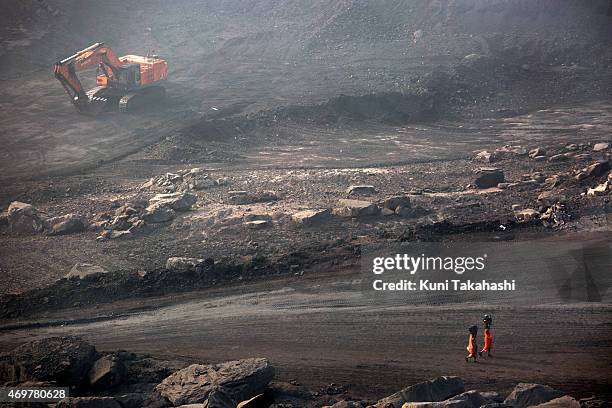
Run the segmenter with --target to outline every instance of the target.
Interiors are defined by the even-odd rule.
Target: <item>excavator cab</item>
[[[106,67],[102,64],[99,66],[96,78],[97,86],[106,87],[128,91],[139,88],[141,85],[141,69],[139,63],[127,63],[117,67],[118,74],[115,79],[110,80]]]

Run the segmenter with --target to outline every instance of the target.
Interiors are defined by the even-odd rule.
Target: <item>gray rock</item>
[[[203,403],[211,407],[218,407],[231,406],[226,404],[232,404],[236,406],[238,402],[246,400],[256,395],[264,392],[268,384],[274,376],[274,369],[266,359],[260,358],[253,358],[212,365],[191,365],[169,376],[156,386],[156,390],[175,405]]]
[[[117,239],[126,236],[131,235],[131,231],[127,230],[112,230],[114,231],[110,231],[110,233],[108,236],[109,239]]]
[[[485,406],[490,403],[494,403],[495,401],[486,397],[486,395],[477,391],[468,391],[441,402],[408,402],[403,404],[402,408],[480,408]]]
[[[166,270],[173,272],[180,272],[195,271],[196,267],[205,261],[201,259],[182,257],[171,257],[167,259],[166,266]]]
[[[54,381],[59,386],[78,386],[84,383],[90,368],[98,356],[94,347],[78,337],[69,336],[67,337],[52,337],[28,342],[7,353],[0,355],[0,383],[12,381],[20,382],[27,381]]]
[[[548,207],[556,203],[565,202],[566,198],[565,195],[560,192],[552,191],[545,191],[538,195],[537,199],[540,204],[546,207]]]
[[[296,223],[305,226],[310,226],[322,223],[328,220],[331,215],[331,211],[328,209],[316,209],[314,210],[305,210],[295,213],[291,215],[291,219]]]
[[[88,229],[89,223],[86,218],[80,215],[76,214],[67,214],[59,217],[55,217],[48,219],[48,223],[50,227],[49,235],[61,235],[84,231]]]
[[[587,190],[587,196],[598,196],[605,195],[609,188],[610,181],[607,180],[607,181],[594,187]]]
[[[64,277],[69,278],[77,277],[82,279],[86,277],[98,274],[104,274],[109,272],[101,267],[97,265],[86,263],[76,263],[71,269],[69,273]]]
[[[554,399],[548,402],[533,406],[531,408],[580,408],[581,406],[579,402],[575,399],[567,395],[562,397]]]
[[[158,194],[151,199],[150,204],[161,203],[171,208],[175,211],[186,211],[190,209],[197,201],[197,197],[193,194],[188,192],[175,192],[177,193]]]
[[[552,156],[548,158],[548,161],[553,162],[567,161],[568,160],[571,158],[571,154],[564,153],[562,154],[557,154]]]
[[[71,397],[61,400],[56,406],[56,408],[123,408],[114,398],[110,397]]]
[[[244,223],[245,226],[250,229],[257,230],[267,228],[271,226],[271,222],[267,220],[255,220],[251,221],[248,221]]]
[[[563,393],[550,387],[544,385],[528,383],[519,383],[503,402],[507,404],[511,405],[517,408],[524,408],[539,404],[541,404],[563,396]]]
[[[92,387],[102,389],[107,389],[115,387],[121,384],[125,378],[126,372],[126,368],[123,362],[115,356],[108,355],[96,360],[88,373],[89,383]]]
[[[8,206],[7,216],[10,233],[21,234],[30,234],[42,232],[46,226],[45,217],[42,216],[36,208],[29,204],[21,202],[15,201]]]
[[[497,168],[481,168],[478,172],[477,176],[474,182],[477,188],[489,188],[494,187],[501,183],[505,181],[504,172]]]
[[[394,196],[386,199],[381,202],[380,205],[383,208],[387,208],[395,211],[397,207],[401,206],[406,208],[410,208],[411,204],[410,196]]]
[[[475,159],[475,160],[487,163],[492,163],[498,160],[498,157],[494,154],[485,150],[476,154]]]
[[[381,215],[384,216],[388,216],[395,215],[395,211],[388,208],[382,208],[381,211]]]
[[[163,202],[157,202],[147,207],[142,217],[145,222],[150,223],[156,223],[167,222],[175,218],[176,214],[174,210],[170,206]]]
[[[534,209],[524,209],[522,210],[516,211],[514,214],[518,222],[527,222],[541,218],[540,217],[540,213]]]
[[[338,202],[338,207],[333,210],[334,214],[341,217],[357,218],[361,217],[370,216],[378,214],[379,210],[378,206],[372,202],[360,200],[344,199],[340,199]]]
[[[392,404],[396,407],[400,407],[407,402],[434,402],[443,401],[464,392],[464,384],[462,379],[458,377],[453,377],[443,376],[432,380],[419,383],[408,387],[390,396],[378,401],[375,406],[377,408],[383,408]]]
[[[540,146],[529,151],[529,156],[532,158],[546,156],[546,150]]]
[[[575,177],[579,181],[583,180],[587,178],[591,178],[598,177],[602,175],[606,172],[610,170],[610,165],[608,161],[600,161],[592,164],[582,171]]]
[[[346,192],[350,195],[372,195],[376,194],[376,190],[374,186],[372,185],[353,185],[348,188]]]
[[[395,214],[401,217],[411,217],[413,214],[411,207],[406,207],[402,205],[399,205],[395,210]]]

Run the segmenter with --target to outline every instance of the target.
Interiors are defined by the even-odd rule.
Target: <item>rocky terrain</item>
[[[11,351],[0,356],[0,379],[12,386],[44,387],[55,386],[68,387],[71,396],[60,400],[57,404],[29,403],[33,407],[52,406],[66,408],[79,407],[122,408],[163,407],[257,407],[286,408],[290,407],[379,408],[401,407],[405,408],[462,407],[513,408],[536,407],[604,407],[606,402],[594,398],[576,399],[545,385],[520,383],[506,396],[494,391],[465,390],[464,381],[458,377],[444,376],[412,385],[379,400],[368,401],[353,399],[341,385],[332,383],[318,390],[309,389],[294,381],[287,383],[275,381],[275,369],[266,358],[251,358],[215,364],[184,364],[179,362],[159,360],[148,356],[122,351],[100,353],[90,344],[77,337],[51,337],[43,340],[26,343]]]
[[[412,299],[373,301],[360,290],[363,252],[374,246],[439,242],[498,243],[502,253],[514,243],[526,245],[575,243],[609,248],[612,146],[612,6],[606,1],[549,0],[363,1],[176,1],[107,1],[101,10],[99,2],[64,0],[29,0],[0,6],[0,143],[0,352],[0,383],[69,385],[73,398],[57,407],[220,406],[268,407],[406,407],[603,406],[611,400],[612,335],[609,276],[589,271],[573,280],[530,281],[532,292],[518,292],[514,301],[440,296],[428,303]],[[50,72],[53,62],[97,41],[105,41],[120,53],[145,54],[153,49],[170,63],[166,104],[139,115],[78,116]],[[463,364],[465,327],[490,311],[499,319],[500,357],[474,365]]]

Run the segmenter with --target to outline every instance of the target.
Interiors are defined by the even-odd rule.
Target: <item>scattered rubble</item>
[[[221,178],[214,180],[211,176],[206,173],[206,169],[196,168],[186,170],[182,170],[176,173],[168,173],[152,178],[140,187],[144,190],[150,189],[159,190],[170,193],[193,190],[205,190],[217,186],[228,185],[228,178]]]
[[[253,204],[256,203],[277,201],[279,198],[275,192],[269,191],[258,192],[254,193],[250,193],[246,191],[229,191],[228,194],[228,199],[229,203],[237,205]]]
[[[191,193],[187,192],[175,192],[177,193],[158,194],[149,200],[150,205],[161,205],[166,206],[170,208],[175,211],[185,211],[190,210],[193,205],[197,202],[197,196]]]

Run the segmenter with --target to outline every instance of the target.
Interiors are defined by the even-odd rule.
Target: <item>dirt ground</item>
[[[507,392],[520,381],[546,383],[578,397],[611,398],[612,315],[607,291],[599,302],[530,300],[529,305],[448,301],[439,306],[370,302],[358,288],[360,249],[370,244],[429,241],[490,242],[539,242],[558,239],[579,242],[594,238],[610,242],[610,191],[590,196],[587,191],[609,180],[608,171],[575,182],[578,172],[597,161],[609,163],[611,149],[593,150],[597,143],[612,143],[612,26],[608,2],[550,1],[388,1],[377,3],[354,1],[250,1],[164,2],[106,1],[104,13],[96,1],[46,0],[1,6],[0,57],[0,200],[3,210],[13,201],[28,202],[48,216],[79,213],[91,221],[109,220],[124,203],[150,199],[167,188],[145,184],[161,176],[199,169],[215,184],[196,191],[197,203],[170,222],[151,224],[119,239],[99,239],[100,229],[55,236],[44,234],[14,235],[7,225],[0,225],[0,350],[7,350],[27,340],[50,335],[81,334],[102,349],[124,349],[187,361],[212,362],[254,356],[269,357],[283,381],[294,380],[316,389],[335,383],[345,385],[352,396],[374,400],[415,382],[441,375],[461,375],[469,388]],[[50,71],[53,62],[97,41],[107,41],[119,54],[156,52],[168,61],[170,73],[165,104],[141,115],[79,116]],[[376,203],[396,194],[409,196],[416,213],[409,217],[380,215],[356,219],[333,217],[317,227],[305,228],[291,221],[291,215],[305,209],[334,208],[351,185],[374,185],[376,192],[362,198]],[[466,323],[488,311],[496,315],[496,357],[468,366],[463,358]],[[212,259],[222,265],[240,266],[244,272],[228,274],[217,287],[183,276],[166,279],[166,259],[175,256]],[[538,196],[549,189],[566,196],[552,223],[518,222],[514,207],[545,211]],[[97,264],[121,279],[113,284],[103,280],[80,284],[61,280],[76,262]],[[473,184],[479,168],[496,167],[504,171],[506,186],[479,190]],[[232,191],[275,192],[276,199],[240,204],[231,201]],[[270,221],[268,228],[250,229],[244,221],[262,218]],[[546,149],[545,160],[536,160],[527,153],[534,148]],[[490,163],[475,158],[483,150],[498,154]],[[148,281],[131,293],[134,275]],[[561,177],[551,188],[550,177]]]

